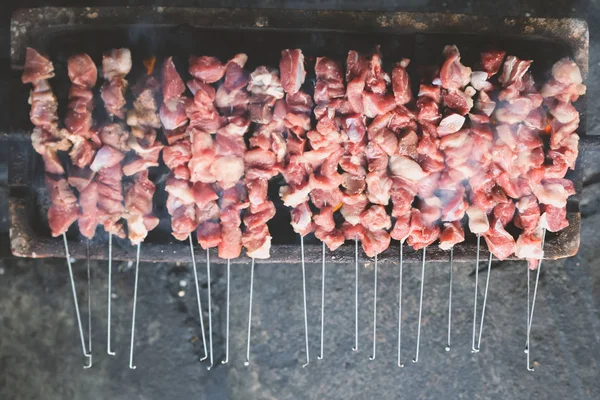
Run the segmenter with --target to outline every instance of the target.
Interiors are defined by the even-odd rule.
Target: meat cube
[[[209,84],[219,81],[225,73],[225,66],[216,58],[207,56],[197,57],[191,56],[189,60],[189,73],[195,78]]]
[[[304,82],[306,74],[304,67],[304,56],[300,49],[287,49],[282,51],[282,55],[279,67],[281,79],[281,83],[286,93],[290,94],[294,94],[299,91],[301,86]]]
[[[198,242],[203,249],[207,249],[218,246],[222,242],[221,233],[221,227],[218,222],[210,221],[204,221],[199,224],[196,231]]]
[[[446,59],[440,71],[440,78],[442,86],[447,89],[453,88],[455,89],[459,89],[467,85],[471,78],[471,68],[464,66],[460,61],[460,54],[456,46],[446,46],[444,49],[444,53]]]
[[[410,211],[397,217],[390,235],[392,238],[401,242],[404,242],[409,235],[410,231]]]
[[[395,65],[392,71],[392,86],[396,104],[403,105],[407,103],[411,100],[412,96],[409,77],[406,71],[406,68],[411,60],[404,59]]]
[[[369,230],[365,230],[365,234],[361,241],[362,246],[365,253],[368,257],[373,257],[381,253],[388,248],[390,243],[391,239],[390,235],[384,230],[377,230],[373,231]]]
[[[315,231],[315,237],[320,240],[326,244],[330,251],[334,251],[344,244],[345,239],[344,235],[342,231],[338,229],[327,230],[321,227],[317,227]]]
[[[312,214],[309,207],[308,203],[304,203],[296,207],[291,210],[291,224],[295,232],[303,236],[307,235],[309,233],[313,230],[312,218]]]
[[[439,238],[440,242],[439,247],[443,250],[449,250],[456,244],[464,241],[464,231],[459,221],[454,221],[452,222],[447,222],[443,224],[443,228]]]
[[[29,47],[26,50],[26,54],[24,70],[22,76],[22,81],[24,84],[38,82],[36,81],[46,80],[54,77],[54,68],[52,63],[48,57],[41,54],[33,48]]]
[[[325,232],[331,231],[335,229],[335,222],[333,218],[333,206],[326,206],[321,209],[319,213],[313,216],[313,220],[315,225],[320,228]]]
[[[515,246],[516,246],[514,238],[505,230],[500,219],[492,218],[489,230],[483,234],[487,244],[488,248],[500,261],[505,259],[515,252]]]
[[[372,231],[391,228],[391,220],[384,207],[380,205],[373,205],[363,211],[360,215],[360,223],[367,229]]]

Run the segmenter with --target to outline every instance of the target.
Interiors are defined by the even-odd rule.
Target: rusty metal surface
[[[278,63],[279,48],[298,46],[309,56],[326,54],[341,58],[351,47],[366,52],[379,43],[388,61],[402,57],[412,58],[411,67],[416,75],[417,67],[435,63],[444,44],[453,43],[458,45],[467,63],[486,45],[498,45],[513,54],[534,59],[533,72],[537,79],[544,79],[553,63],[564,55],[573,57],[586,77],[588,68],[588,30],[586,22],[577,19],[501,18],[463,15],[384,12],[221,9],[201,9],[164,7],[68,8],[52,7],[16,11],[11,22],[11,61],[14,69],[22,68],[25,47],[33,46],[49,54],[57,66],[57,76],[53,82],[62,105],[67,91],[66,58],[77,51],[86,51],[97,61],[104,50],[116,46],[132,47],[134,63],[149,55],[173,55],[183,60],[189,55],[207,53],[225,58],[238,51],[244,51],[250,55],[249,66],[257,60],[263,63]],[[25,257],[64,257],[62,239],[50,237],[45,215],[48,204],[43,184],[43,165],[29,143],[29,127],[25,124],[22,129],[5,135],[9,147],[9,210],[11,229],[11,250],[14,255]],[[568,213],[569,227],[557,234],[547,234],[545,257],[554,259],[572,256],[578,251],[581,219],[579,204],[581,189],[582,163],[578,161],[578,168],[568,177],[574,181],[578,194],[569,200]],[[164,207],[157,212],[162,222],[143,244],[142,260],[156,262],[189,262],[189,245],[175,241],[169,234],[170,222]],[[297,263],[300,258],[299,240],[289,226],[289,212],[279,202],[275,219],[269,224],[274,243],[268,263]],[[469,234],[465,243],[455,246],[455,261],[467,261],[475,259],[475,238]],[[581,114],[581,150],[598,147],[598,141],[585,136],[585,96],[576,105]],[[90,249],[92,259],[103,259],[107,257],[106,238],[99,228]],[[86,245],[73,226],[68,235],[70,251],[74,257],[84,257]],[[352,262],[354,258],[354,243],[348,243],[332,253],[326,252],[333,262]],[[306,262],[321,261],[321,246],[312,235],[306,239]],[[112,252],[115,259],[133,259],[135,251],[128,241],[118,240]],[[383,263],[397,262],[399,244],[395,241],[378,259]],[[427,260],[440,261],[448,260],[448,253],[432,245],[427,252]],[[405,247],[405,260],[420,260],[421,254]],[[269,195],[277,202],[277,181],[270,185]],[[197,257],[201,262],[206,254],[198,248]],[[242,257],[231,262],[247,263],[249,259]],[[157,192],[159,198],[165,186],[158,185]],[[360,250],[361,262],[370,262]],[[23,104],[23,115],[27,114],[27,104]],[[482,250],[482,258],[488,253]]]

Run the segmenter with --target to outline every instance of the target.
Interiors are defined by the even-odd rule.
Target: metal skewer
[[[220,362],[223,364],[227,364],[229,360],[229,327],[230,295],[230,258],[227,261],[227,279],[226,302],[226,332],[225,355],[225,359]]]
[[[486,284],[484,294],[484,299],[480,324],[478,342],[477,346],[477,350],[479,353],[482,335],[484,319],[488,294],[489,283],[491,268],[492,258],[493,260],[493,255],[491,251],[490,251],[488,263],[488,269],[486,279]]]
[[[326,250],[325,247],[325,242],[322,242],[322,274],[321,297],[321,323],[320,350],[320,354],[318,357],[319,360],[323,359],[324,339],[324,319],[325,297],[325,266],[326,268],[325,255]]]
[[[255,261],[252,257],[251,266],[250,291],[249,301],[248,322],[247,344],[246,355],[246,359],[243,365],[248,366],[250,363],[250,345],[251,333],[252,313],[253,293],[254,271]]]
[[[112,349],[111,344],[111,320],[112,286],[112,233],[109,233],[108,242],[108,295],[107,302],[108,306],[107,329],[107,354],[113,356],[116,354]]]
[[[424,282],[425,268],[426,256],[426,252],[427,246],[423,248],[422,270],[421,277],[420,297],[419,312],[419,318],[417,334],[417,340],[415,357],[412,361],[413,363],[417,363],[419,358],[420,338],[421,331],[422,313],[423,304]]]
[[[537,294],[540,273],[543,257],[539,261],[537,269],[535,286],[534,287],[534,292],[531,307],[531,314],[528,315],[527,328],[526,355],[527,353],[527,370],[532,372],[536,369],[530,366],[530,334],[533,316]],[[544,246],[545,240],[546,229],[544,227],[542,235],[542,251]],[[529,278],[530,272],[528,267],[528,293],[529,291]],[[528,294],[528,306],[529,304],[529,292]]]
[[[450,351],[451,347],[451,337],[452,315],[452,300],[453,278],[453,247],[450,247],[450,257],[449,280],[449,289],[448,312],[448,322],[447,345],[445,349],[446,351]]]
[[[477,306],[478,282],[479,264],[480,248],[480,234],[477,234],[477,248],[476,252],[475,275],[475,284],[474,303],[473,316],[472,339],[472,347],[471,352],[476,354],[479,350],[475,347],[476,333],[477,310]]]
[[[304,244],[303,237],[304,236],[300,235],[301,243],[301,263],[302,267],[303,289],[304,315],[305,340],[306,362],[303,366],[303,368],[309,365],[310,360],[309,353],[308,332],[307,313],[306,290],[306,275],[305,271],[304,248]]]
[[[202,361],[208,358],[207,346],[206,341],[205,330],[203,318],[203,313],[200,296],[197,269],[194,250],[193,245],[192,236],[191,233],[188,237],[189,240],[191,257],[193,269],[195,286],[200,325],[201,327],[202,340],[203,342],[204,356],[199,360]]]
[[[133,307],[132,318],[131,335],[130,350],[130,354],[129,369],[136,369],[136,367],[133,363],[134,339],[135,335],[135,321],[136,315],[137,293],[138,285],[139,263],[141,243],[138,243],[137,247],[135,271],[134,290]]]
[[[210,364],[207,368],[208,371],[214,366],[213,357],[213,351],[212,328],[212,315],[211,310],[212,306],[211,293],[211,281],[210,258],[210,251],[207,247],[206,252],[207,261],[206,262],[207,274],[208,296],[208,307],[209,329],[209,333],[210,355]]]
[[[374,292],[373,315],[373,342],[372,355],[368,358],[371,360],[375,360],[376,356],[376,341],[377,319],[377,285],[378,265],[378,261],[377,254],[375,254],[374,263]]]
[[[352,349],[354,351],[358,351],[358,275],[359,271],[358,262],[358,235],[355,238],[355,343]]]
[[[91,368],[93,363],[92,358],[92,328],[91,305],[91,279],[90,262],[89,239],[86,241],[87,279],[88,306],[88,338],[89,364],[85,365],[83,369],[87,369]]]
[[[73,275],[71,262],[67,239],[65,233],[63,233],[63,237],[65,249],[65,253],[69,274],[72,291],[73,298],[78,325],[81,343],[82,351],[88,362],[84,365],[91,365],[91,354],[87,353],[85,342],[81,319],[76,292],[74,279]]]
[[[402,318],[402,291],[403,269],[403,241],[401,241],[400,244],[399,272],[399,296],[398,305],[399,303],[398,312],[398,346],[397,363],[398,367],[403,368],[404,364],[401,361],[401,340]]]

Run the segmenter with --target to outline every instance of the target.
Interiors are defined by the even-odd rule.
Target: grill
[[[544,80],[553,63],[562,57],[570,56],[577,62],[585,79],[588,68],[588,29],[585,22],[576,19],[502,18],[448,14],[399,13],[339,11],[199,9],[162,7],[111,8],[46,8],[19,10],[13,16],[11,24],[11,59],[13,69],[22,69],[26,47],[31,46],[50,55],[56,67],[57,76],[51,81],[61,105],[66,105],[69,82],[66,70],[67,57],[77,52],[86,52],[97,62],[104,51],[116,47],[130,47],[134,60],[134,68],[128,80],[133,81],[140,75],[143,58],[173,56],[177,64],[185,64],[189,55],[209,54],[225,59],[240,51],[249,55],[248,69],[253,69],[257,64],[278,65],[281,49],[300,47],[308,59],[321,55],[344,59],[349,48],[368,53],[376,44],[380,44],[387,66],[403,57],[412,59],[408,71],[411,76],[418,76],[418,67],[437,63],[444,44],[457,44],[466,65],[471,64],[485,47],[497,46],[519,57],[536,60],[531,69],[537,81]],[[51,237],[47,224],[46,213],[49,201],[45,192],[42,160],[32,149],[29,137],[28,106],[26,88],[16,100],[19,110],[13,118],[15,128],[7,134],[10,197],[9,202],[11,251],[15,255],[25,257],[64,257],[63,241]],[[189,246],[175,241],[170,234],[170,221],[165,206],[164,182],[156,186],[155,211],[161,222],[145,241],[141,261],[168,262],[189,262]],[[570,198],[567,206],[569,227],[559,233],[546,235],[545,258],[556,259],[574,255],[579,248],[581,219],[579,205],[582,182],[582,162],[578,161],[577,169],[566,176],[574,182],[578,194]],[[265,263],[296,263],[300,258],[299,238],[291,229],[289,212],[279,200],[278,189],[282,182],[275,179],[269,185],[269,195],[276,205],[278,215],[268,223],[273,240],[272,257]],[[598,147],[598,141],[586,136],[586,97],[576,104],[581,114],[580,135],[580,151],[583,157],[586,150]],[[475,237],[471,236],[454,248],[454,261],[475,260]],[[74,225],[68,234],[70,252],[75,257],[85,257],[86,244]],[[321,247],[312,235],[305,239],[305,262],[321,262]],[[106,259],[107,235],[98,233],[90,246],[90,258]],[[136,250],[126,240],[114,244],[113,259],[133,259]],[[343,246],[328,256],[340,263],[354,261],[354,246]],[[397,245],[393,245],[378,257],[381,263],[397,261]],[[448,253],[431,245],[427,258],[432,261],[447,260]],[[406,249],[405,260],[420,260],[421,253]],[[156,169],[151,177],[158,182],[167,171],[165,166]],[[231,262],[246,263],[245,257]],[[205,254],[197,254],[201,262]]]

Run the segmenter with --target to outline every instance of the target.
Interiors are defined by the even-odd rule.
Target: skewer
[[[404,364],[401,361],[401,339],[402,317],[402,291],[403,269],[403,241],[401,241],[400,246],[399,271],[399,298],[398,305],[399,303],[398,312],[398,346],[397,363],[398,367],[403,368]]]
[[[320,354],[318,357],[319,360],[323,359],[324,337],[324,318],[325,296],[325,250],[326,252],[325,246],[325,242],[322,242],[322,276],[321,299],[321,326],[320,349]]]
[[[89,238],[86,242],[87,278],[88,307],[88,338],[89,364],[85,365],[83,369],[87,369],[91,368],[93,363],[92,358],[92,328],[91,323],[92,325],[91,308],[91,282],[90,261],[89,242]]]
[[[377,319],[377,285],[378,265],[378,261],[377,254],[375,254],[374,263],[374,292],[373,315],[373,344],[372,355],[368,358],[371,360],[375,360],[376,356],[376,341]]]
[[[533,372],[535,369],[530,366],[530,334],[534,310],[538,287],[541,266],[542,264],[542,258],[538,261],[538,266],[536,276],[536,280],[534,288],[534,292],[531,307],[531,314],[528,315],[527,328],[527,340],[526,344],[527,364],[527,371]],[[544,227],[542,235],[542,251],[544,246],[545,240],[546,229]],[[528,267],[528,307],[529,305],[529,282],[530,272]]]
[[[306,276],[305,271],[304,248],[304,244],[303,237],[304,236],[300,235],[301,243],[301,263],[302,267],[303,289],[304,315],[305,340],[306,362],[303,366],[303,368],[309,365],[310,359],[309,355],[308,332],[307,313],[306,290]]]
[[[358,351],[358,274],[359,270],[358,265],[358,235],[355,238],[355,343],[352,349],[354,351]]]
[[[196,291],[197,303],[201,328],[202,337],[204,353],[204,357],[199,360],[202,361],[208,358],[207,346],[206,342],[205,329],[203,319],[201,300],[199,290],[198,277],[192,238],[191,233],[188,237],[189,241],[194,277]]]
[[[63,237],[65,249],[65,254],[67,262],[74,303],[78,325],[81,343],[83,354],[89,362],[85,365],[91,365],[91,354],[87,353],[85,342],[81,319],[76,292],[75,285],[70,257],[66,235],[67,234],[63,233]]]
[[[112,233],[109,233],[108,242],[108,252],[109,250],[108,259],[108,296],[107,301],[108,305],[107,330],[107,354],[112,356],[116,355],[111,346],[111,317],[112,287]]]
[[[210,259],[210,251],[208,247],[206,250],[206,255],[207,259],[206,263],[207,273],[208,295],[208,306],[209,328],[209,333],[210,355],[210,364],[207,368],[208,371],[214,366],[213,357],[213,351],[212,328],[212,315],[211,310],[212,306],[211,293],[211,282]]]
[[[484,295],[484,299],[480,324],[478,342],[477,346],[477,350],[479,353],[483,327],[487,300],[488,294],[489,282],[491,269],[491,265],[493,257],[493,255],[491,251],[490,251],[488,263],[488,269],[487,273],[485,290]]]
[[[453,277],[453,246],[450,249],[450,258],[449,281],[449,289],[448,312],[448,326],[447,341],[447,345],[445,349],[448,352],[451,348],[451,329],[452,323],[451,325],[452,317],[452,299]]]
[[[413,363],[417,363],[419,358],[420,337],[421,331],[422,312],[423,304],[424,281],[425,267],[426,257],[426,253],[427,245],[423,249],[422,269],[421,278],[420,297],[419,314],[419,318],[417,334],[417,341],[415,357],[412,361]]]
[[[229,359],[229,322],[230,300],[230,259],[227,259],[227,278],[226,311],[226,332],[225,355],[225,359],[220,362],[223,364],[227,364]]]
[[[131,335],[130,350],[130,354],[129,369],[136,369],[136,367],[133,363],[133,353],[134,347],[135,327],[136,309],[137,297],[138,281],[139,269],[139,263],[141,243],[138,243],[137,247],[135,271],[134,290],[133,307],[132,318]]]
[[[254,271],[255,261],[252,257],[251,266],[250,291],[249,301],[248,322],[247,346],[246,353],[246,360],[243,364],[247,367],[250,363],[250,343],[251,333],[252,313],[253,293]]]
[[[480,250],[480,234],[477,234],[477,248],[476,252],[475,275],[475,286],[474,303],[473,316],[472,339],[472,347],[471,352],[476,354],[479,350],[475,347],[476,331],[477,308],[478,280],[479,262]]]

